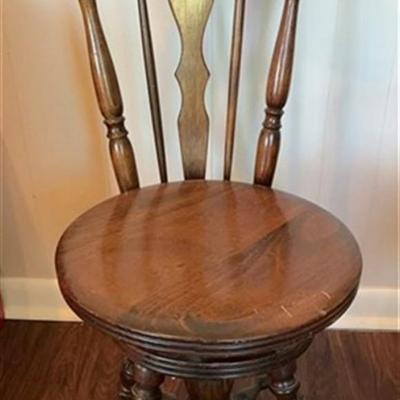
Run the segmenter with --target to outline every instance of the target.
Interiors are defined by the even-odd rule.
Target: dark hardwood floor
[[[0,400],[111,400],[116,398],[119,370],[122,358],[121,352],[115,343],[107,337],[80,323],[57,323],[14,321],[7,321],[0,333]],[[396,390],[399,386],[399,335],[395,333],[369,333],[338,331],[329,331],[318,336],[307,354],[300,360],[298,375],[302,382],[302,391],[306,400],[399,400],[399,394]],[[165,390],[177,392],[178,399],[186,399],[187,395],[179,380],[168,379],[165,384]],[[262,400],[273,399],[269,394],[264,393],[258,398]],[[239,381],[237,385],[247,385],[247,381]]]

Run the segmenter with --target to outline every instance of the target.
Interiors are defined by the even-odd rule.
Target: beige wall
[[[360,242],[365,262],[364,287],[396,288],[397,242],[396,136],[397,90],[396,47],[396,0],[304,0],[301,5],[294,84],[284,121],[282,150],[275,187],[297,193],[331,210],[348,224]],[[77,0],[4,0],[3,87],[3,165],[2,277],[54,278],[53,253],[58,238],[68,223],[81,212],[100,200],[116,192],[106,152],[106,139],[97,109],[90,79]],[[128,124],[144,184],[156,182],[157,175],[137,23],[136,3],[129,0],[98,0],[121,82]],[[266,68],[281,1],[250,0],[248,4],[245,45],[234,174],[236,180],[251,180],[256,140],[262,119]],[[213,75],[207,90],[207,102],[210,113],[212,134],[210,149],[208,177],[221,177],[224,120],[220,118],[225,108],[231,9],[230,2],[217,0],[206,34],[206,58]],[[159,21],[154,33],[171,179],[181,179],[176,126],[176,117],[180,102],[179,90],[173,78],[179,55],[179,40],[166,1],[150,0],[152,19]]]

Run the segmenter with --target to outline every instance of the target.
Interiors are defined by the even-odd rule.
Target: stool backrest
[[[203,35],[215,0],[169,0],[169,4],[179,30],[182,44],[181,58],[176,73],[176,78],[181,89],[182,103],[178,119],[178,127],[184,174],[185,179],[204,179],[205,175],[209,129],[209,120],[205,106],[204,93],[209,76],[209,72],[203,56]],[[101,24],[97,8],[96,0],[79,0],[84,21],[92,74],[100,110],[107,126],[111,158],[121,193],[139,186],[139,182],[133,150],[128,138],[123,115],[123,105],[118,82],[113,63]],[[274,50],[267,83],[265,116],[259,138],[257,149],[254,182],[266,186],[271,186],[279,152],[281,119],[289,91],[293,62],[297,16],[299,0],[285,0],[283,12]],[[246,0],[235,0],[230,61],[225,141],[224,179],[229,180],[231,174],[238,95]],[[145,68],[159,172],[161,181],[167,182],[167,170],[160,104],[149,14],[146,0],[138,0],[138,6]]]

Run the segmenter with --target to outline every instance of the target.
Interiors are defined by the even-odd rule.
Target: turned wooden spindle
[[[230,180],[234,145],[234,138],[236,121],[239,85],[240,72],[242,48],[243,36],[244,16],[246,0],[236,0],[235,4],[234,19],[232,33],[231,54],[229,76],[228,98],[226,124],[225,152],[224,167],[224,180]]]
[[[294,361],[287,365],[271,371],[269,375],[271,379],[270,385],[270,389],[273,393],[277,400],[297,400],[298,396],[297,394],[300,387],[300,383],[296,380],[295,376],[296,368],[296,362]]]
[[[124,124],[123,109],[123,105],[116,73],[101,24],[97,8],[96,0],[80,0],[80,4],[85,28],[90,61],[91,71],[100,110],[104,118],[104,122],[108,131],[107,135],[110,140],[109,144],[109,148],[114,169],[117,181],[121,192],[125,192],[139,186],[138,178],[133,150],[127,135],[128,133]]]
[[[120,383],[121,381],[119,396],[119,400],[132,400],[132,390],[134,383],[134,368],[135,368],[134,364],[130,359],[126,359],[123,364],[120,374]]]
[[[285,0],[284,9],[274,50],[268,78],[266,100],[267,105],[265,118],[258,142],[256,158],[255,174],[254,183],[267,186],[271,186],[276,168],[280,144],[280,139],[281,119],[288,96],[291,79],[295,45],[296,25],[299,0]]]
[[[150,371],[150,370],[140,365],[136,364],[134,368],[134,374],[133,374],[135,383],[132,389],[133,399],[136,400],[161,400],[162,394],[160,387],[164,380],[164,376],[158,373]]]
[[[156,69],[151,31],[147,4],[147,0],[138,0],[138,5],[143,52],[148,90],[154,135],[158,165],[161,182],[165,183],[168,180],[167,175],[166,159],[163,132],[159,94],[158,90]]]

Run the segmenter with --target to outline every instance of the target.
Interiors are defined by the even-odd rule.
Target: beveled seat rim
[[[357,294],[359,287],[358,283],[353,290],[333,309],[323,317],[317,318],[300,327],[271,335],[247,337],[230,339],[207,340],[200,338],[181,337],[160,333],[148,332],[117,324],[81,307],[73,298],[68,296],[60,284],[60,289],[66,302],[76,314],[84,321],[110,335],[122,342],[144,350],[149,353],[170,354],[182,355],[183,353],[196,355],[206,359],[208,357],[225,359],[229,351],[229,357],[258,357],[260,353],[297,341],[301,341],[309,339],[335,322],[347,311]]]
[[[99,315],[94,311],[82,306],[62,279],[63,267],[59,261],[58,250],[65,234],[74,223],[92,210],[121,196],[129,195],[132,191],[112,197],[94,206],[71,223],[62,236],[57,247],[56,262],[60,288],[66,301],[76,313],[84,319],[117,337],[128,342],[147,347],[167,347],[173,350],[178,348],[196,346],[203,351],[207,349],[214,351],[220,349],[224,351],[229,348],[231,350],[237,348],[241,351],[246,351],[246,342],[249,349],[274,343],[292,339],[314,331],[319,331],[334,321],[347,309],[355,295],[358,287],[361,271],[361,255],[360,258],[359,273],[354,285],[348,292],[344,298],[337,302],[335,307],[327,311],[326,315],[305,322],[304,326],[300,326],[289,330],[260,335],[226,338],[211,339],[196,337],[174,335],[158,332],[144,331],[131,326],[118,324]],[[246,185],[287,195],[301,200],[326,212],[322,209],[309,201],[282,191],[269,189],[262,186],[245,184],[238,182],[225,183],[231,185],[235,184]],[[152,185],[142,189],[134,189],[133,191],[142,190],[171,185],[182,182]],[[199,180],[200,183],[222,183],[219,181],[210,181]],[[328,213],[333,218],[343,225],[337,218]],[[197,181],[191,181],[191,185]]]

